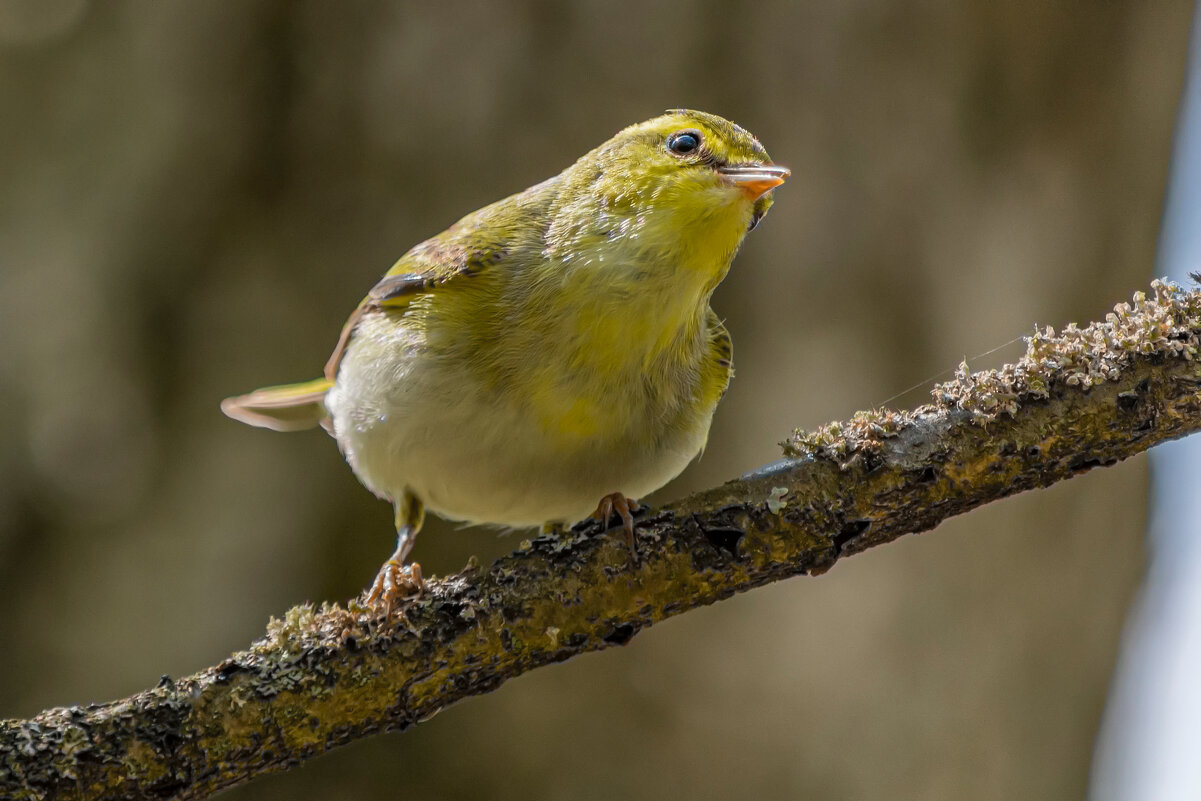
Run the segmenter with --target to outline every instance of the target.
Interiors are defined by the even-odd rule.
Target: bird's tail
[[[227,398],[221,402],[221,409],[228,417],[253,426],[279,431],[297,431],[311,428],[324,423],[328,416],[323,400],[333,381],[323,378],[306,382],[262,388],[245,395]]]

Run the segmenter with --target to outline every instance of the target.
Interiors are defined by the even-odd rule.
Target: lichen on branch
[[[1020,491],[1051,484],[1201,429],[1201,364],[1195,359],[1201,330],[1201,294],[1156,281],[1151,294],[1120,305],[1101,323],[1035,331],[1021,360],[996,370],[971,373],[963,365],[952,380],[934,387],[932,403],[910,411],[872,410],[809,434],[797,432],[784,444],[786,458],[716,487],[642,515],[635,526],[641,562],[632,564],[624,540],[585,523],[560,536],[539,536],[485,569],[473,563],[456,575],[429,582],[428,590],[388,620],[356,604],[297,607],[270,623],[264,638],[213,667],[113,703],[48,710],[30,720],[0,721],[0,797],[16,799],[195,799],[297,763],[366,735],[413,726],[454,701],[493,690],[512,676],[589,651],[625,644],[642,629],[674,615],[792,575],[825,573],[841,558],[910,533],[931,529],[947,518]]]
[[[1152,295],[1136,291],[1132,303],[1118,303],[1105,319],[1082,328],[1070,322],[1058,334],[1051,326],[1037,327],[1032,336],[1026,337],[1027,351],[1017,362],[973,373],[965,361],[960,363],[951,381],[936,384],[931,391],[933,403],[905,412],[882,410],[859,412],[846,422],[829,424],[809,433],[798,429],[789,440],[781,443],[787,455],[819,454],[837,459],[859,451],[877,451],[879,440],[895,436],[912,423],[934,414],[966,411],[977,425],[985,425],[1001,416],[1015,417],[1023,403],[1048,399],[1055,383],[1087,390],[1098,383],[1119,381],[1133,358],[1181,358],[1190,362],[1198,356],[1197,328],[1201,315],[1201,292],[1186,290],[1161,278],[1151,281]]]

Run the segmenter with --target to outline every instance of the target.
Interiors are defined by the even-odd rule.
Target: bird
[[[390,610],[425,587],[419,563],[407,561],[428,510],[455,522],[553,530],[594,515],[607,527],[612,513],[620,515],[632,556],[636,559],[633,517],[640,499],[678,475],[705,447],[714,412],[732,377],[732,339],[709,303],[745,238],[765,216],[790,169],[774,164],[756,137],[726,118],[697,110],[675,109],[622,130],[553,177],[474,212],[405,252],[351,313],[318,380],[268,387],[222,401],[221,410],[234,420],[282,432],[324,426],[363,485],[393,505],[397,545],[363,596],[368,605]]]

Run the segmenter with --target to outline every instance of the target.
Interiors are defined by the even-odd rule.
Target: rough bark
[[[1201,364],[1195,359],[1201,330],[1201,294],[1154,283],[1154,296],[1119,305],[1104,323],[1032,335],[1025,358],[1001,369],[972,374],[963,366],[953,381],[934,387],[934,403],[908,412],[868,412],[784,442],[786,458],[718,487],[644,514],[636,525],[640,562],[632,564],[622,536],[601,535],[598,524],[578,526],[563,537],[540,536],[486,569],[473,565],[456,575],[433,581],[424,597],[409,602],[390,622],[357,605],[295,608],[269,624],[265,637],[213,667],[113,703],[47,710],[33,719],[0,721],[0,797],[18,799],[195,799],[294,764],[360,737],[415,725],[457,700],[491,691],[512,676],[586,652],[625,644],[643,627],[789,575],[823,573],[843,557],[921,530],[986,503],[1113,463],[1201,428]]]

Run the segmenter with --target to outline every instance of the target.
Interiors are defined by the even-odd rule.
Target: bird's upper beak
[[[772,164],[748,163],[749,164],[725,165],[717,168],[717,172],[731,185],[739,188],[753,200],[760,197],[772,189],[782,184],[792,172],[786,167]]]

